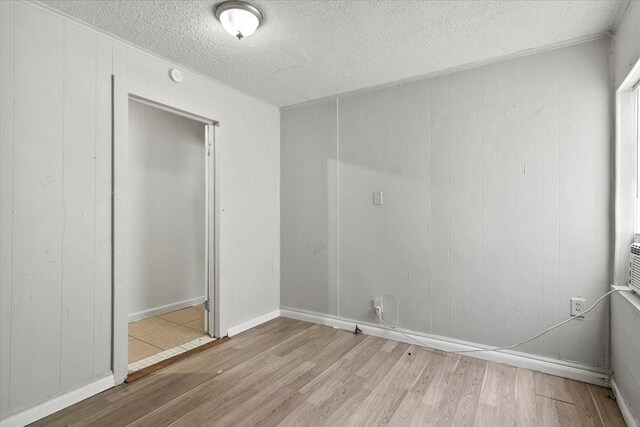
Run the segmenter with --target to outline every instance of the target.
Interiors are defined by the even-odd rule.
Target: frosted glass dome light
[[[254,33],[261,23],[263,18],[261,13],[258,9],[251,5],[241,1],[229,1],[216,6],[215,15],[227,32],[240,40],[245,37],[247,37]]]

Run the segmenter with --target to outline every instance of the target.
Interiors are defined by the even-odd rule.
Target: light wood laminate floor
[[[37,425],[146,426],[185,426],[360,425],[392,425],[567,426],[625,425],[610,390],[540,373],[432,350],[289,319],[278,318],[237,336],[228,341],[167,368],[140,381],[111,389],[40,421]]]

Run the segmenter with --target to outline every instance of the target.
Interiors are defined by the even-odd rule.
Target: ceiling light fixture
[[[215,15],[227,32],[240,40],[253,34],[262,22],[263,18],[262,13],[255,7],[247,3],[240,1],[228,1],[217,6],[215,10]]]

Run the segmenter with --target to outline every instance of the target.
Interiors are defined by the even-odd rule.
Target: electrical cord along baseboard
[[[478,352],[506,350],[514,348],[532,341],[561,326],[571,321],[586,315],[591,311],[602,301],[608,296],[617,292],[634,292],[630,289],[614,289],[601,296],[600,298],[579,316],[573,316],[561,322],[546,329],[533,337],[526,339],[512,345],[497,347],[457,351],[447,351],[451,353],[461,354]],[[393,330],[412,340],[422,346],[429,347],[429,345],[425,344],[415,337],[407,334],[395,326],[390,325],[382,319],[382,315],[378,313],[378,318],[380,322],[389,329]],[[398,302],[396,296],[396,325],[398,322],[398,310],[399,312]]]

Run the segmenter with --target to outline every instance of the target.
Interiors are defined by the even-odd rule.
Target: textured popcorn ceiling
[[[252,37],[239,41],[227,34],[213,15],[214,1],[170,1],[52,0],[43,3],[237,89],[278,106],[287,105],[430,73],[449,68],[609,30],[619,5],[617,1],[295,1],[252,1],[265,14],[265,22]]]

